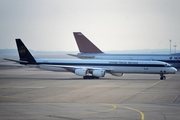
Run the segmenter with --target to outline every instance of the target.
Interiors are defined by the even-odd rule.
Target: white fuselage
[[[180,55],[178,54],[113,54],[97,53],[78,53],[77,56],[78,57],[82,59],[90,58],[94,59],[109,60],[139,60],[156,61],[161,61],[166,62],[170,64],[174,67],[175,67],[179,68],[180,66]]]
[[[36,59],[37,64],[35,65],[29,65],[30,67],[34,67],[45,70],[58,71],[66,72],[69,71],[62,66],[67,66],[71,67],[72,66],[75,68],[79,68],[98,69],[102,69],[107,71],[111,71],[111,73],[137,73],[156,74],[174,74],[177,70],[173,67],[169,66],[168,64],[164,62],[154,61],[141,61],[123,60],[76,60],[60,60],[40,59]]]

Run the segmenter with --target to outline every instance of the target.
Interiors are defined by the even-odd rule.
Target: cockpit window
[[[167,67],[171,67],[171,65],[167,63],[165,66]]]

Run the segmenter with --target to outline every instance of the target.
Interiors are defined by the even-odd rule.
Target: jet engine
[[[85,76],[87,74],[87,70],[86,69],[82,69],[78,68],[80,69],[75,69],[74,73],[77,75],[81,76]]]
[[[105,70],[93,70],[92,73],[93,76],[100,77],[104,77],[105,75]]]
[[[116,76],[123,76],[125,74],[121,73],[110,73],[111,75]]]

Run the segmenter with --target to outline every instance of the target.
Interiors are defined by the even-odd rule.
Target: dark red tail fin
[[[73,32],[76,42],[78,46],[80,52],[85,53],[104,53],[97,47],[87,38],[80,32]]]

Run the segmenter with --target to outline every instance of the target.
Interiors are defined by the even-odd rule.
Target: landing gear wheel
[[[99,79],[99,77],[93,76],[83,76],[83,79]]]
[[[161,74],[160,80],[165,80],[166,78],[166,76],[162,75]]]

